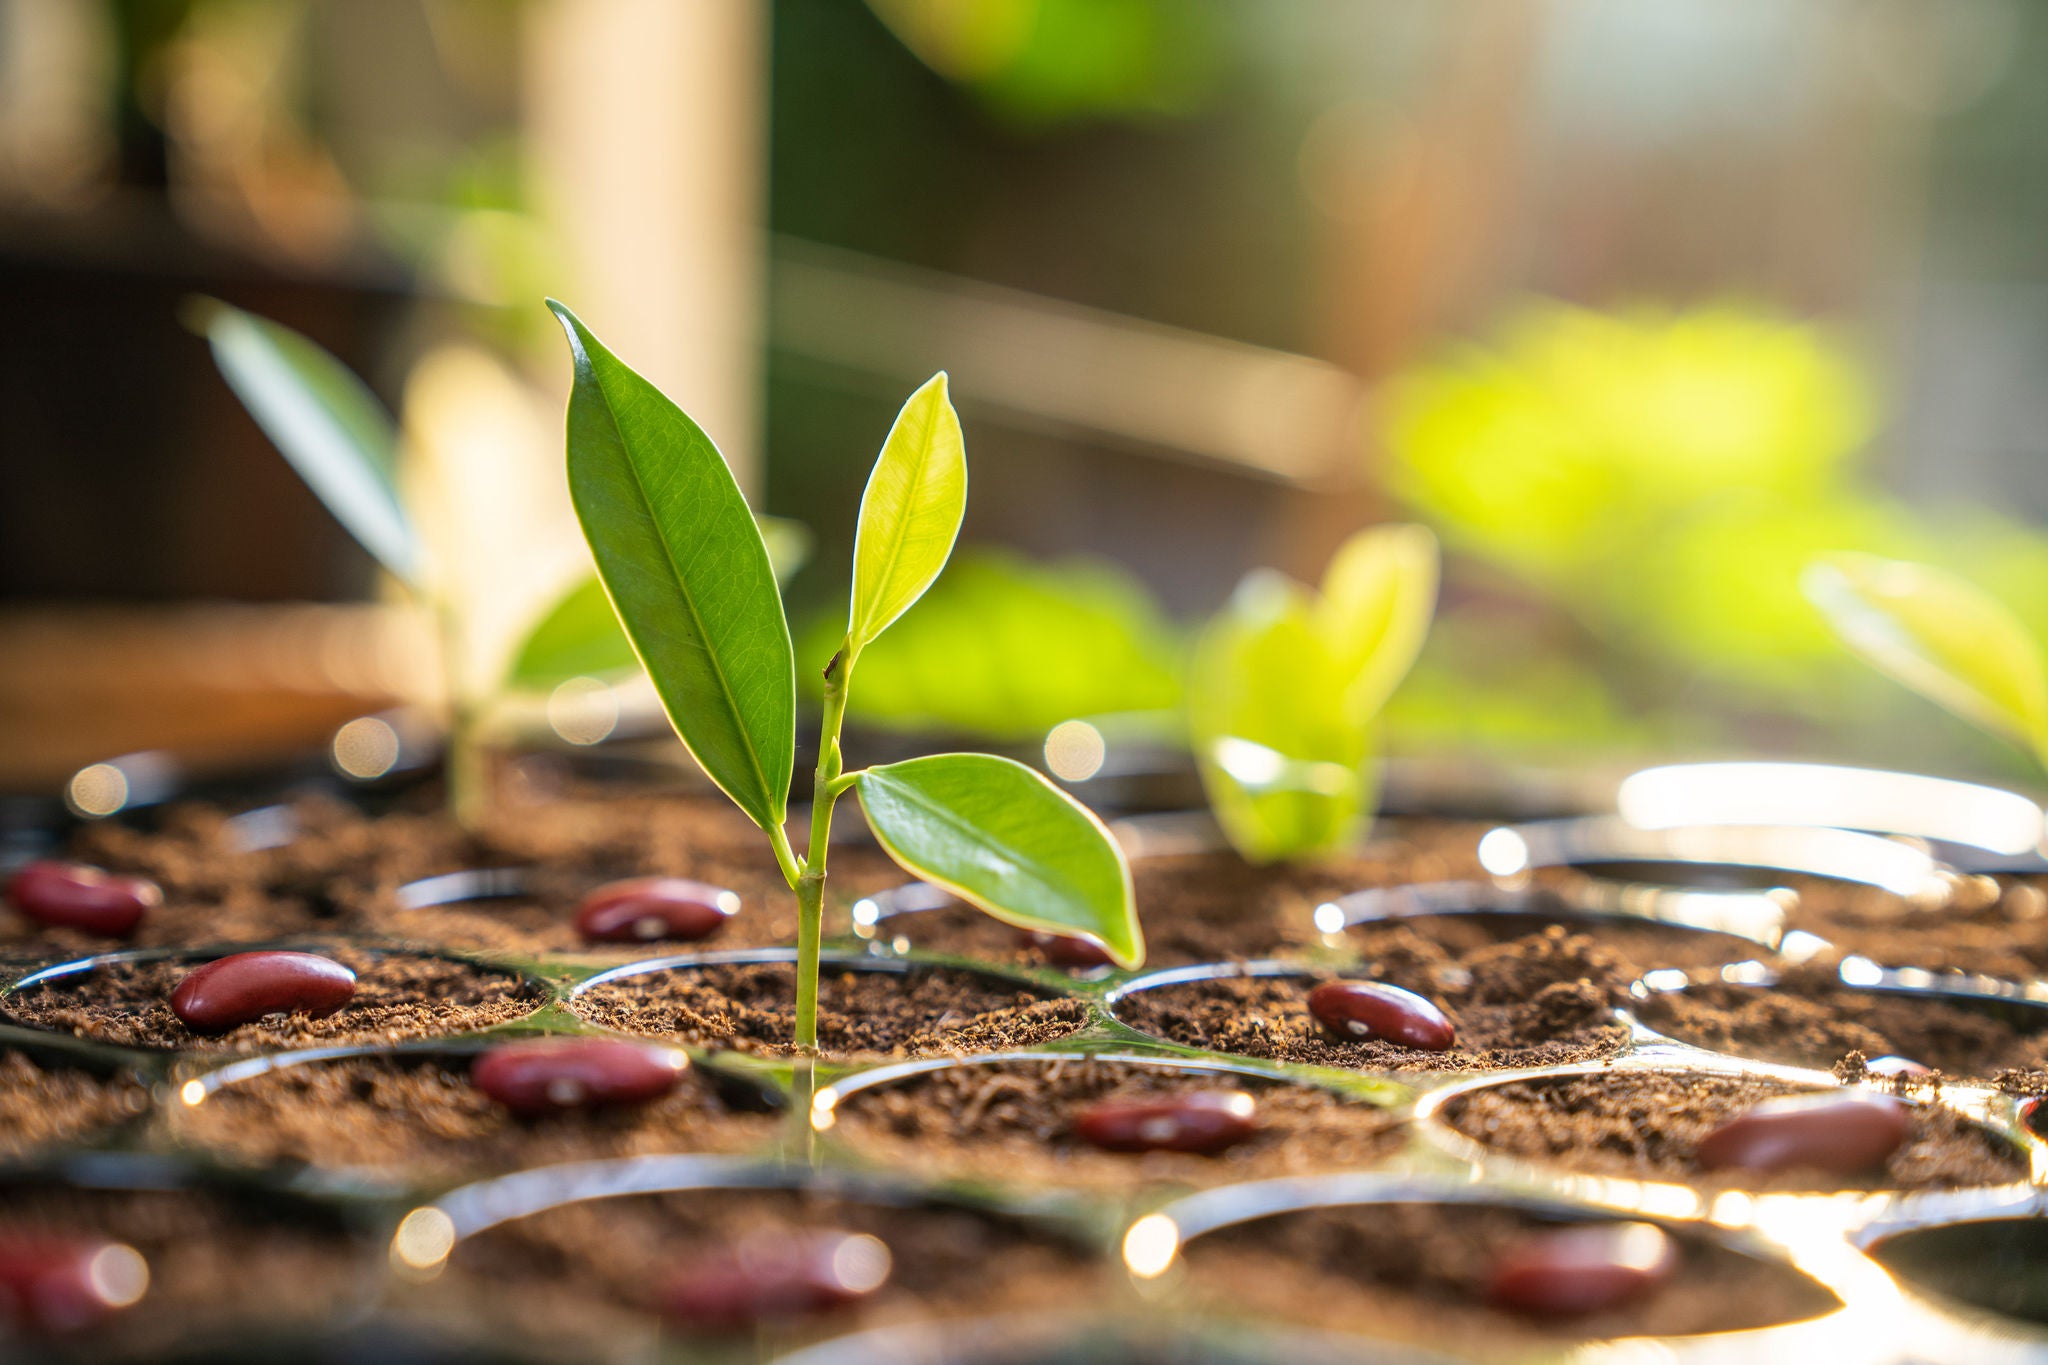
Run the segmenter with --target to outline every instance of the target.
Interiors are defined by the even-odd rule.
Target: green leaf
[[[1325,573],[1315,621],[1345,681],[1347,705],[1362,718],[1376,714],[1413,664],[1427,635],[1436,603],[1440,553],[1435,535],[1426,527],[1408,524],[1372,527],[1354,534],[1334,555]]]
[[[549,300],[567,335],[576,373],[566,421],[570,495],[607,592],[682,741],[710,777],[763,829],[782,825],[794,756],[795,681],[790,637],[763,537],[724,460],[708,437],[672,402],[603,347],[566,307]]]
[[[1122,966],[1142,964],[1145,946],[1134,908],[1131,874],[1120,849],[1097,817],[1033,770],[1005,758],[951,753],[866,769],[856,783],[868,821],[888,854],[904,868],[1014,926],[1094,939]]]
[[[1881,671],[1966,719],[2025,744],[2048,763],[2048,685],[2038,644],[2013,613],[1969,582],[1934,566],[1842,553],[1813,562],[1804,575],[1803,588],[1847,644]]]
[[[417,584],[425,556],[396,490],[397,432],[392,418],[366,386],[336,358],[299,333],[212,299],[195,299],[187,311],[187,323],[207,339],[220,372],[272,442],[348,532],[389,571]]]
[[[946,374],[940,371],[905,402],[883,446],[863,496],[856,540],[848,639],[854,656],[918,600],[941,572],[951,552],[964,515],[966,484],[964,441],[958,417],[949,400]]]
[[[1190,662],[1187,690],[1189,724],[1196,759],[1213,812],[1232,845],[1251,862],[1318,856],[1349,847],[1376,801],[1378,772],[1373,757],[1371,714],[1352,707],[1347,696],[1348,673],[1319,627],[1320,606],[1303,588],[1275,572],[1255,571],[1199,637]]]
[[[574,677],[604,677],[638,670],[639,660],[624,633],[601,582],[594,575],[577,582],[540,619],[522,643],[504,680],[508,691],[546,691]],[[809,529],[797,521],[761,515],[758,520],[779,584],[785,582],[808,557],[811,541]]]

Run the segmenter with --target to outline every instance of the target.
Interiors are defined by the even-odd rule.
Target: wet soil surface
[[[1229,1073],[1190,1072],[1078,1057],[962,1065],[855,1092],[838,1105],[833,1133],[864,1157],[953,1179],[1123,1189],[1158,1183],[1197,1185],[1365,1168],[1400,1149],[1403,1131],[1374,1106],[1317,1089]],[[1077,1138],[1071,1129],[1076,1115],[1107,1100],[1143,1100],[1241,1090],[1255,1099],[1258,1130],[1252,1137],[1213,1155],[1171,1152],[1127,1153],[1104,1151]]]
[[[302,1014],[276,1015],[211,1036],[194,1035],[174,1014],[168,1000],[179,982],[201,963],[194,961],[117,962],[0,997],[0,1016],[9,1022],[132,1047],[217,1052],[388,1042],[478,1030],[520,1018],[540,1006],[541,995],[520,978],[437,957],[371,951],[354,945],[314,944],[304,946],[356,971],[358,988],[351,1002],[332,1015],[315,1019]]]
[[[1116,1016],[1137,1030],[1178,1043],[1249,1057],[1367,1070],[1478,1070],[1560,1064],[1611,1055],[1627,1041],[1628,1030],[1613,1021],[1613,1007],[1625,1000],[1635,968],[1595,939],[1557,927],[1455,955],[1404,924],[1378,930],[1379,949],[1361,975],[1423,994],[1444,1010],[1458,1030],[1455,1047],[1436,1053],[1382,1040],[1342,1040],[1325,1031],[1308,1009],[1309,992],[1330,973],[1268,977],[1232,976],[1132,992],[1114,1006]]]
[[[729,1153],[772,1148],[780,1117],[760,1095],[692,1067],[671,1094],[647,1104],[528,1117],[515,1116],[470,1084],[468,1056],[360,1057],[283,1067],[216,1090],[199,1106],[172,1105],[170,1124],[175,1138],[232,1162],[259,1167],[373,1168],[421,1183],[561,1162],[672,1153]]]
[[[1637,1014],[1650,1027],[1697,1046],[1768,1061],[1824,1069],[1855,1065],[1849,1058],[1905,1057],[1942,1073],[1947,1079],[1983,1082],[2007,1072],[2048,1067],[2048,1010],[1976,1005],[1958,1000],[1856,990],[1842,984],[1833,961],[1817,961],[1786,970],[1774,987],[1744,986],[1710,978],[1696,981],[1683,991],[1657,993],[1638,1003]]]
[[[87,1069],[39,1061],[20,1051],[0,1052],[0,1157],[15,1158],[61,1144],[80,1146],[146,1110],[150,1097],[148,1086],[128,1074],[99,1075]]]
[[[1009,1312],[1078,1316],[1103,1302],[1107,1283],[1099,1264],[1081,1248],[1017,1221],[949,1206],[898,1207],[842,1199],[820,1192],[734,1190],[617,1197],[567,1205],[493,1228],[457,1246],[448,1275],[421,1294],[422,1303],[456,1313],[486,1313],[571,1356],[570,1344],[589,1342],[604,1356],[630,1354],[659,1330],[650,1317],[667,1285],[699,1258],[807,1231],[838,1231],[876,1237],[887,1247],[892,1268],[885,1286],[856,1306],[742,1339],[765,1354],[804,1336],[943,1317]]]
[[[1733,1188],[1811,1191],[1843,1189],[1922,1189],[1996,1184],[2026,1179],[2028,1167],[2023,1155],[2000,1137],[1940,1105],[1914,1105],[1910,1133],[1881,1169],[1856,1178],[1813,1170],[1763,1174],[1735,1171],[1704,1172],[1694,1161],[1697,1145],[1707,1134],[1758,1103],[1812,1089],[1772,1080],[1701,1073],[1615,1071],[1586,1076],[1507,1082],[1460,1097],[1444,1107],[1443,1118],[1457,1131],[1506,1155],[1558,1164],[1575,1172]]]
[[[1192,1294],[1201,1301],[1240,1308],[1295,1325],[1421,1340],[1446,1352],[1540,1334],[1559,1337],[1675,1336],[1765,1327],[1814,1317],[1840,1306],[1832,1293],[1786,1266],[1740,1254],[1705,1239],[1678,1233],[1682,1259],[1673,1277],[1646,1297],[1593,1315],[1546,1320],[1512,1315],[1485,1305],[1484,1292],[1498,1258],[1525,1238],[1560,1225],[1505,1206],[1402,1203],[1284,1214],[1196,1238],[1184,1249]]]
[[[1083,1002],[978,973],[942,968],[904,972],[849,969],[827,965],[821,970],[818,1033],[820,1051],[834,1057],[912,1057],[1020,1049],[1059,1038],[1084,1026],[1089,1018]],[[794,1035],[795,972],[787,963],[715,964],[634,975],[598,985],[575,997],[571,1008],[593,1024],[687,1043],[769,1054],[790,1054]]]

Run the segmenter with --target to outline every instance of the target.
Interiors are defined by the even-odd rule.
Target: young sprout
[[[1409,670],[1427,633],[1436,598],[1439,554],[1435,536],[1421,525],[1393,525],[1362,530],[1341,547],[1327,568],[1319,594],[1271,570],[1253,570],[1197,641],[1188,678],[1188,708],[1193,746],[1212,809],[1231,844],[1252,862],[1307,859],[1343,851],[1355,842],[1376,806],[1379,774],[1375,721],[1386,700]]]
[[[847,771],[840,745],[841,724],[861,653],[932,585],[950,555],[965,509],[964,438],[942,372],[917,390],[901,409],[869,478],[858,520],[847,631],[823,674],[822,720],[807,846],[799,859],[784,828],[795,747],[795,673],[790,635],[761,534],[720,452],[688,416],[613,354],[563,305],[549,301],[566,334],[574,368],[566,440],[570,493],[606,591],[680,738],[713,781],[764,831],[799,906],[796,1044],[805,1053],[816,1050],[819,947],[832,815],[837,798],[854,791],[880,845],[903,868],[1016,927],[1092,939],[1126,967],[1144,959],[1129,870],[1119,847],[1093,814],[1027,766],[989,755],[948,754]]]
[[[1818,559],[1804,573],[1801,586],[1846,644],[1873,666],[1969,722],[2020,745],[2048,766],[2048,682],[2040,644],[2008,608],[1964,579],[1930,565],[1845,553]]]
[[[550,607],[516,650],[510,667],[497,684],[478,686],[463,665],[465,634],[462,608],[431,569],[434,558],[400,490],[401,443],[397,421],[360,379],[335,357],[296,331],[214,300],[200,298],[187,308],[187,324],[206,339],[222,375],[272,442],[346,530],[397,580],[435,623],[446,691],[448,799],[453,812],[464,825],[474,826],[488,800],[479,733],[493,707],[507,695],[545,693],[573,677],[607,678],[637,667],[597,581],[587,576]],[[809,533],[793,522],[763,519],[779,575],[791,572],[808,553]]]

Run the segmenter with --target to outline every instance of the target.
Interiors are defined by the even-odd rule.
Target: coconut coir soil
[[[909,1057],[1010,1050],[1032,1046],[1072,1033],[1088,1022],[1082,1002],[983,974],[953,969],[859,970],[828,965],[821,969],[818,1032],[820,1050],[837,1057]],[[576,996],[571,1006],[585,1019],[605,1027],[693,1044],[772,1054],[791,1053],[794,1035],[795,972],[789,963],[713,964],[635,975],[597,985]]]
[[[1440,1053],[1411,1048],[1385,1040],[1340,1040],[1325,1031],[1308,1009],[1308,993],[1331,973],[1223,977],[1132,992],[1113,1006],[1117,1017],[1135,1029],[1173,1042],[1251,1057],[1366,1070],[1474,1070],[1561,1064],[1610,1055],[1627,1042],[1628,1030],[1613,1021],[1613,1007],[1624,999],[1635,969],[1593,938],[1554,926],[1534,934],[1455,955],[1403,924],[1382,929],[1382,950],[1357,974],[1403,987],[1434,1000],[1450,1017],[1457,1030],[1456,1046]]]
[[[1686,1072],[1609,1071],[1592,1075],[1507,1082],[1463,1095],[1446,1106],[1442,1116],[1453,1129],[1498,1152],[1525,1159],[1556,1163],[1576,1172],[1640,1179],[1680,1181],[1710,1187],[1796,1191],[1942,1188],[1995,1184],[2026,1179],[2028,1166],[2022,1155],[1997,1135],[1939,1105],[1914,1105],[1910,1134],[1879,1171],[1848,1177],[1810,1169],[1767,1174],[1739,1171],[1705,1172],[1694,1161],[1698,1143],[1709,1133],[1760,1102],[1812,1089],[1767,1079]]]
[[[1765,1327],[1814,1317],[1840,1305],[1832,1294],[1787,1266],[1747,1256],[1680,1230],[1681,1263],[1671,1279],[1644,1298],[1588,1316],[1533,1320],[1486,1307],[1484,1292],[1498,1259],[1517,1243],[1555,1224],[1511,1208],[1487,1205],[1395,1203],[1287,1214],[1243,1224],[1195,1239],[1184,1249],[1191,1296],[1206,1303],[1227,1304],[1296,1325],[1417,1340],[1451,1352],[1525,1340],[1532,1333],[1583,1340],[1624,1336],[1674,1336]]]
[[[149,1089],[139,1080],[125,1073],[102,1076],[81,1067],[41,1064],[19,1050],[0,1053],[0,1157],[16,1158],[61,1144],[77,1145],[142,1113],[149,1104]]]
[[[747,1242],[821,1229],[876,1236],[889,1248],[892,1272],[884,1287],[858,1305],[816,1322],[763,1333],[762,1344],[779,1344],[821,1329],[835,1332],[931,1318],[1008,1312],[1078,1316],[1104,1301],[1107,1282],[1096,1259],[1071,1242],[1010,1219],[941,1204],[904,1207],[842,1199],[819,1191],[699,1191],[591,1200],[563,1206],[493,1228],[459,1245],[446,1275],[418,1295],[423,1309],[501,1320],[567,1358],[645,1356],[645,1344],[659,1331],[651,1316],[668,1281],[700,1257],[718,1255]]]
[[[198,1106],[173,1105],[169,1121],[177,1140],[235,1162],[257,1167],[296,1166],[372,1168],[419,1184],[564,1162],[672,1153],[728,1153],[768,1149],[777,1137],[779,1116],[760,1095],[692,1067],[669,1095],[644,1105],[518,1117],[469,1084],[469,1057],[431,1055],[417,1057],[365,1056],[279,1068],[218,1090]]]
[[[864,1157],[946,1178],[1129,1190],[1147,1184],[1199,1185],[1367,1168],[1401,1147],[1401,1129],[1372,1105],[1306,1086],[1271,1082],[1257,1077],[1069,1057],[1039,1061],[965,1064],[854,1092],[837,1106],[834,1135]],[[1081,1142],[1071,1130],[1077,1114],[1105,1100],[1145,1100],[1234,1089],[1245,1091],[1256,1099],[1257,1133],[1213,1156],[1173,1152],[1115,1153]]]
[[[307,946],[357,972],[357,990],[350,1003],[334,1014],[318,1019],[299,1013],[272,1016],[211,1036],[194,1035],[175,1015],[168,1002],[176,986],[199,962],[168,960],[117,962],[0,997],[0,1016],[9,1022],[132,1047],[213,1052],[390,1042],[478,1030],[525,1016],[541,1004],[539,993],[519,977],[430,956],[372,951],[354,945],[316,944]]]

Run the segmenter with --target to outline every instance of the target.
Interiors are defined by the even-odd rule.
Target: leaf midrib
[[[984,832],[959,817],[945,807],[935,804],[915,789],[887,775],[882,775],[879,780],[901,799],[934,816],[950,829],[965,836],[967,842],[984,848],[995,847]],[[1064,886],[1086,904],[1090,899],[1080,888],[1068,886],[1066,879],[1057,879],[1048,875],[1046,865],[1036,859],[1013,856],[1007,859],[1049,892],[1060,895]]]

